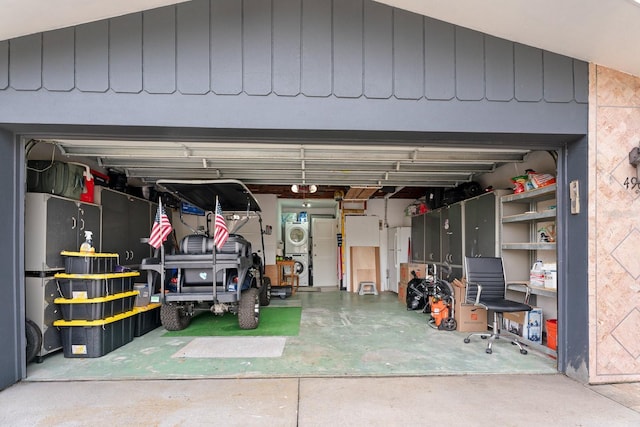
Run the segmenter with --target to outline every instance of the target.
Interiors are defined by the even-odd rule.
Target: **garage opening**
[[[556,180],[559,174],[558,155],[566,141],[551,135],[544,141],[526,135],[490,142],[490,135],[444,141],[389,140],[387,134],[357,141],[338,138],[292,142],[288,140],[178,141],[129,139],[79,139],[73,136],[27,139],[27,168],[32,174],[56,162],[79,166],[82,187],[78,196],[28,188],[26,196],[25,280],[28,344],[32,346],[27,380],[319,375],[402,375],[557,372],[556,354],[546,320],[558,319],[558,240]],[[95,252],[117,254],[117,268],[135,272],[155,253],[147,241],[161,202],[171,218],[172,232],[164,247],[168,251],[177,250],[182,237],[203,232],[212,225],[209,213],[158,192],[155,182],[162,179],[233,178],[245,184],[260,204],[262,225],[254,216],[238,231],[253,247],[264,261],[264,274],[273,285],[271,303],[261,314],[280,313],[274,322],[297,324],[293,332],[279,329],[263,336],[244,332],[221,336],[216,332],[186,332],[205,316],[225,318],[203,312],[180,334],[165,331],[154,308],[136,317],[138,335],[112,349],[102,348],[106,327],[82,324],[59,327],[53,324],[65,318],[58,274],[64,272],[60,265],[48,265],[62,251],[76,251],[85,240],[84,231],[91,231]],[[539,260],[543,263],[543,279],[533,287],[532,303],[541,315],[537,319],[519,314],[503,318],[500,328],[519,337],[532,351],[524,357],[509,347],[499,346],[490,357],[484,354],[484,342],[463,343],[463,339],[474,327],[487,332],[490,323],[484,318],[470,325],[458,316],[469,314],[470,307],[450,306],[460,327],[450,331],[432,328],[431,315],[420,309],[407,310],[407,287],[413,271],[419,277],[434,275],[448,283],[464,283],[464,256],[503,256],[510,298],[523,300],[532,265]],[[96,353],[80,355],[65,347],[63,334],[81,334],[79,346],[98,345]],[[148,282],[144,273],[132,280],[136,289]],[[231,213],[225,217],[232,230],[236,220]],[[280,275],[296,275],[296,283],[283,280]],[[93,177],[93,193],[86,184],[87,175]],[[363,293],[360,284],[374,284]],[[290,319],[281,313],[294,313]]]

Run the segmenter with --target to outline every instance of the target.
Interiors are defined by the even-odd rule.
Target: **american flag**
[[[214,243],[217,249],[221,249],[226,242],[229,236],[229,231],[226,224],[221,207],[218,200],[216,200],[216,207],[214,229]]]
[[[148,242],[151,246],[155,248],[159,248],[166,239],[171,232],[172,228],[168,217],[162,205],[159,205],[156,215],[155,219]]]

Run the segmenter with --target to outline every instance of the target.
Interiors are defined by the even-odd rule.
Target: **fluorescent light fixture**
[[[313,193],[317,192],[318,188],[316,185],[309,185],[301,184],[303,185],[294,184],[292,185],[291,186],[291,191],[294,193],[300,193],[298,192],[307,193]]]

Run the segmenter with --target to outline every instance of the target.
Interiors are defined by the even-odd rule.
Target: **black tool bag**
[[[414,272],[412,272],[413,278],[409,281],[407,285],[406,300],[406,306],[407,310],[424,310],[427,305],[427,296],[425,282],[423,279],[417,278]]]
[[[84,172],[86,168],[82,165],[46,160],[33,160],[27,162],[27,191],[32,192],[47,193],[79,200],[84,188]]]

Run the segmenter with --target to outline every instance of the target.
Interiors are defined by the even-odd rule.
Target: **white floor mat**
[[[194,339],[176,353],[172,355],[172,358],[257,358],[280,357],[282,356],[286,342],[286,337],[199,337]]]

